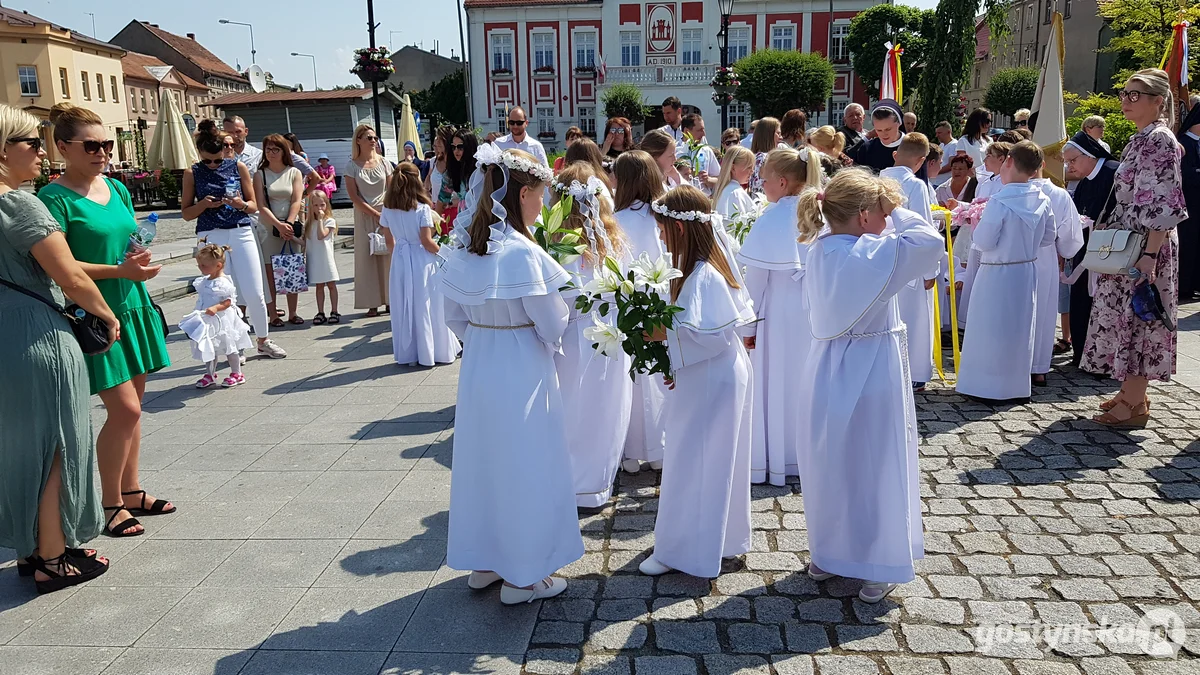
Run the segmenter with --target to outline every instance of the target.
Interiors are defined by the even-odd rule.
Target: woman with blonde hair
[[[354,132],[352,155],[343,172],[347,192],[354,206],[355,309],[367,309],[366,318],[379,317],[379,306],[385,306],[388,311],[389,257],[385,255],[373,255],[368,234],[381,234],[380,217],[388,181],[392,171],[391,163],[379,154],[378,139],[372,126],[364,123],[359,125]]]
[[[0,546],[15,549],[20,576],[33,576],[39,594],[78,584],[107,572],[109,562],[91,550],[74,548],[100,535],[104,521],[94,478],[96,468],[85,358],[67,320],[46,301],[63,308],[67,297],[106,323],[111,344],[119,341],[121,325],[96,285],[75,259],[60,226],[40,201],[20,186],[41,176],[44,153],[38,120],[27,112],[0,104],[0,251],[0,314],[5,318],[5,338],[0,341],[0,357],[5,365],[0,378],[0,478]]]
[[[853,161],[844,153],[846,140],[845,135],[829,125],[824,125],[813,130],[810,137],[810,143],[830,159],[834,172],[838,169],[853,165]]]
[[[615,312],[605,316],[582,314],[574,306],[574,293],[565,293],[564,298],[572,308],[570,324],[563,338],[562,350],[555,358],[567,429],[573,430],[566,441],[571,460],[577,507],[596,508],[608,503],[625,443],[632,406],[632,382],[629,376],[630,357],[622,351],[606,355],[594,349],[584,330],[603,324],[611,326],[615,323]],[[582,256],[565,267],[580,288],[603,270],[607,256],[617,260],[624,270],[631,261],[629,242],[617,222],[606,198],[607,188],[587,162],[569,163],[558,176],[553,188],[555,203],[569,195],[573,205],[564,219],[564,226],[580,230],[587,248]]]

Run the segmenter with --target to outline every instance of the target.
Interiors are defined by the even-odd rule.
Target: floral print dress
[[[1181,149],[1174,136],[1162,121],[1157,121],[1138,132],[1125,148],[1115,182],[1116,205],[1106,222],[1096,224],[1096,229],[1122,229],[1147,234],[1153,230],[1171,230],[1157,254],[1156,282],[1167,316],[1176,317],[1179,253],[1176,226],[1187,218],[1181,178]],[[1088,371],[1106,374],[1121,382],[1130,376],[1141,376],[1153,380],[1168,381],[1176,369],[1176,334],[1161,321],[1144,322],[1134,314],[1131,303],[1135,280],[1127,276],[1099,274],[1081,367]]]

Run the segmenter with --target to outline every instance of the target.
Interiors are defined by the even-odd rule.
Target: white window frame
[[[531,50],[533,58],[533,68],[535,69],[545,66],[556,68],[555,53],[555,49],[556,35],[551,31],[536,31],[531,34]]]
[[[771,25],[771,48],[779,50],[796,50],[796,25],[793,23],[777,23]]]
[[[734,100],[729,106],[729,124],[730,128],[736,128],[743,131],[748,130],[749,122],[751,118],[749,105],[743,102]]]
[[[41,96],[40,87],[40,82],[36,65],[18,65],[18,72],[19,88],[21,93],[21,97],[28,97],[32,98]]]
[[[97,95],[97,100],[100,102],[106,102],[106,97],[105,88],[104,75],[100,73],[96,73]]]
[[[111,75],[110,78],[111,92],[112,102],[119,105],[120,85],[115,75]]]
[[[538,123],[538,134],[546,133],[555,131],[555,121],[554,109],[552,106],[544,107],[535,108],[535,113]]]
[[[510,31],[494,31],[489,34],[489,69],[493,72],[506,69],[510,72],[515,72],[514,65],[515,56],[514,43],[514,34]]]
[[[596,133],[596,112],[595,107],[589,106],[582,106],[578,108],[579,118],[579,126],[584,135],[595,139]]]
[[[727,44],[729,61],[733,63],[740,59],[752,53],[752,47],[751,30],[750,26],[744,25],[739,26],[731,26],[729,29],[729,35]]]
[[[81,71],[81,81],[82,87],[81,94],[84,100],[91,100],[90,82],[87,71]]]
[[[593,30],[586,30],[584,31],[575,31],[572,36],[573,52],[573,63],[575,68],[595,67],[596,63],[597,43],[597,33]]]
[[[702,62],[702,56],[704,44],[703,28],[688,28],[680,30],[680,59],[684,65],[700,65]]]
[[[496,106],[494,109],[494,115],[497,121],[498,130],[502,135],[507,134],[507,114],[504,106]],[[447,152],[449,152],[449,148],[447,148]]]
[[[642,65],[642,57],[641,53],[642,39],[642,35],[641,31],[620,31],[619,39],[621,58],[621,66],[626,67],[636,67]]]
[[[830,61],[834,63],[848,63],[851,57],[848,45],[848,38],[850,26],[850,21],[845,19],[839,19],[834,22],[832,28]]]
[[[148,113],[147,98],[145,89],[140,89],[141,112],[144,114]]]
[[[830,120],[827,122],[836,129],[840,129],[844,121],[844,114],[846,106],[852,102],[848,99],[834,99],[833,104],[833,108],[829,112]]]
[[[63,99],[70,99],[70,86],[69,82],[70,76],[68,69],[60,67],[58,70]]]

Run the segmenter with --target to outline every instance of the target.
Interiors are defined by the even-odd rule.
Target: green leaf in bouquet
[[[609,309],[609,304],[605,304],[600,307],[599,312],[601,316],[607,316]]]
[[[580,236],[573,231],[568,229],[566,229],[559,232],[558,242],[562,244],[573,245],[577,244],[580,240]]]

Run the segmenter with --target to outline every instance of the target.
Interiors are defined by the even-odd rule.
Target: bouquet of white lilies
[[[767,202],[763,199],[755,198],[753,207],[744,212],[738,211],[733,212],[725,224],[726,230],[737,242],[739,246],[744,243],[746,237],[754,224],[766,208]]]
[[[683,309],[668,302],[671,281],[682,276],[680,271],[672,267],[669,253],[655,260],[644,253],[625,271],[615,259],[607,256],[593,279],[585,285],[576,300],[576,306],[581,312],[592,313],[593,326],[584,329],[584,336],[593,343],[593,347],[606,356],[614,356],[622,350],[631,357],[630,375],[662,373],[668,377],[671,373],[669,353],[665,342],[647,339],[655,333],[673,326],[674,315]],[[615,321],[611,324],[601,319],[609,314],[614,305],[616,309]]]

